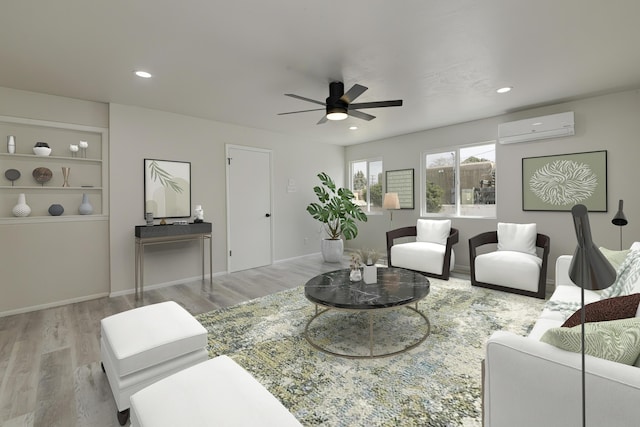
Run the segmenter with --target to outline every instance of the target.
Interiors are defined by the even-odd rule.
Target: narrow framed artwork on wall
[[[144,207],[143,214],[151,212],[154,218],[183,218],[191,216],[191,162],[174,161],[151,159],[144,159]]]
[[[397,193],[400,204],[400,209],[414,209],[414,169],[405,169],[401,170],[386,171],[386,193]]]
[[[522,203],[524,211],[569,211],[577,204],[584,204],[590,212],[607,212],[607,150],[526,158],[522,158]]]

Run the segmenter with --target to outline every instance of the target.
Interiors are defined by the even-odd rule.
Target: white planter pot
[[[327,262],[334,263],[341,262],[344,248],[342,239],[333,240],[329,239],[323,239],[321,242],[321,251],[324,261]]]
[[[363,268],[363,279],[366,284],[372,284],[377,282],[377,267],[374,265],[364,265]]]

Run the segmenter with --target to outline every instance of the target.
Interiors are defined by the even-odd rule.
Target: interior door
[[[247,147],[227,145],[227,232],[228,240],[227,267],[228,273],[272,264],[271,180],[271,151]]]

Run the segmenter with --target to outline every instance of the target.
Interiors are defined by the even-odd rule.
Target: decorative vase
[[[321,242],[321,251],[323,258],[325,262],[334,263],[341,262],[343,254],[344,248],[344,244],[342,239],[323,239]]]
[[[16,147],[15,138],[13,135],[9,135],[7,138],[7,152],[10,154],[14,154],[15,152]]]
[[[203,222],[204,218],[204,215],[203,210],[201,205],[195,205],[194,214],[195,220],[194,218],[194,223],[199,223]]]
[[[363,268],[363,279],[366,284],[372,284],[377,282],[377,267],[374,265],[365,265]]]
[[[29,216],[31,212],[31,208],[26,204],[26,198],[24,193],[20,193],[18,199],[18,204],[13,207],[12,212],[14,216],[19,217],[25,217]]]
[[[86,151],[88,147],[88,142],[86,141],[80,141],[79,143],[79,147],[81,151],[83,159],[84,158],[86,158]]]
[[[63,178],[64,180],[62,187],[70,187],[68,180],[70,171],[70,167],[62,167]]]
[[[92,213],[93,213],[93,208],[88,199],[88,195],[84,192],[82,198],[82,202],[80,205],[78,210],[81,215],[88,215]]]
[[[62,205],[58,204],[53,204],[49,207],[48,211],[51,216],[61,216],[64,211],[64,209]]]
[[[351,270],[350,275],[349,277],[350,281],[355,282],[362,280],[362,273],[360,269],[358,268],[354,268],[352,269]]]

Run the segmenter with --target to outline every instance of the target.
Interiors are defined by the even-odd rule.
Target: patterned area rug
[[[431,333],[423,343],[400,355],[371,359],[354,359],[332,356],[314,349],[304,337],[305,324],[315,313],[314,305],[304,298],[303,286],[227,308],[203,314],[196,317],[209,331],[209,351],[211,358],[225,353],[250,372],[306,426],[481,426],[481,361],[484,355],[484,343],[494,330],[508,330],[526,336],[543,307],[543,300],[479,288],[471,287],[469,281],[452,278],[449,282],[431,278],[431,293],[419,303],[419,309],[429,317]],[[341,351],[368,352],[368,317],[348,312],[331,312],[314,320],[308,332],[313,340]],[[374,318],[374,353],[393,351],[404,344],[419,339],[427,327],[423,319],[407,308],[381,311]]]

